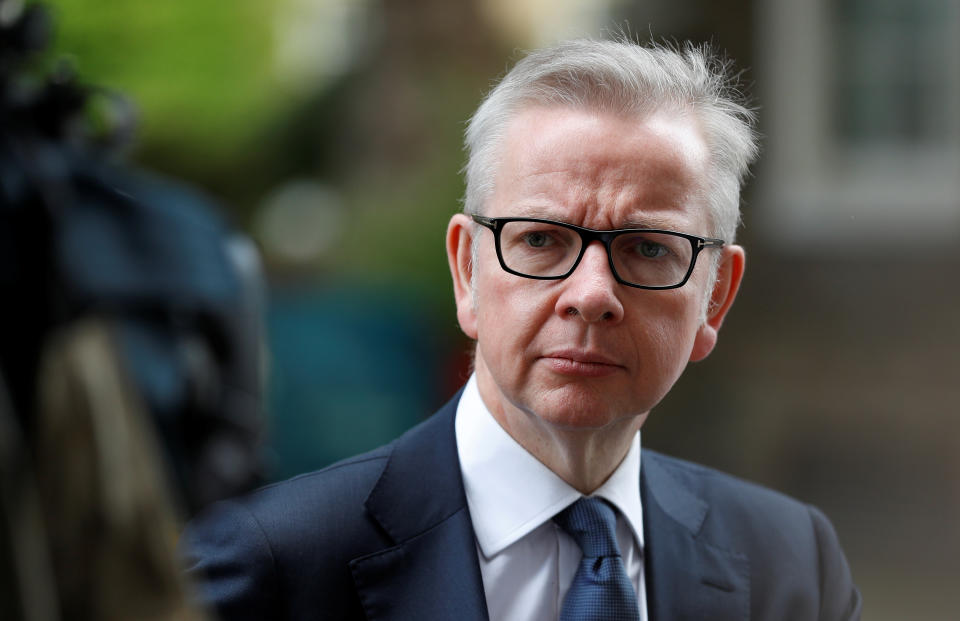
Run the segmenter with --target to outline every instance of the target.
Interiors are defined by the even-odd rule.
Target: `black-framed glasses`
[[[658,229],[638,229],[596,230],[565,223],[535,218],[491,218],[473,214],[473,220],[493,231],[497,254],[501,267],[511,274],[531,279],[552,280],[567,278],[576,269],[590,243],[597,240],[605,246],[612,274],[619,283],[636,288],[656,290],[678,288],[685,284],[693,271],[697,257],[704,248],[724,246],[723,240]]]

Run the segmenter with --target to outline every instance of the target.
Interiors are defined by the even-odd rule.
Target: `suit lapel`
[[[644,512],[645,566],[649,621],[676,621],[700,619],[745,621],[749,618],[750,586],[749,563],[745,556],[726,549],[705,538],[701,530],[709,511],[709,505],[690,491],[663,466],[657,454],[644,450],[641,474],[641,492]]]
[[[487,620],[487,613],[473,530],[463,489],[453,424],[458,395],[433,417],[398,440],[377,483],[367,498],[366,509],[396,544],[383,550],[354,560],[350,563],[356,587],[368,619],[440,619]]]

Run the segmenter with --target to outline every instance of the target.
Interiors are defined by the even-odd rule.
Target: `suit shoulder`
[[[390,444],[376,450],[340,461],[324,468],[265,486],[235,501],[244,506],[267,531],[278,536],[287,531],[298,534],[302,527],[314,530],[317,523],[346,527],[362,522],[366,497],[383,471],[390,454]]]
[[[456,403],[453,399],[440,412],[422,422],[392,442],[368,452],[342,460],[324,468],[265,486],[239,498],[215,504],[194,521],[202,532],[200,525],[223,522],[223,516],[231,523],[253,525],[275,551],[291,550],[300,555],[309,546],[325,547],[324,557],[331,557],[331,551],[341,551],[345,554],[361,555],[368,544],[383,543],[385,534],[367,512],[365,503],[380,479],[398,446],[403,442],[412,443],[414,447],[429,446],[437,441],[435,436],[449,426],[442,414],[451,412]]]
[[[203,604],[230,619],[303,618],[362,619],[363,615],[350,565],[355,560],[396,545],[394,540],[368,508],[399,455],[417,454],[452,435],[453,400],[441,413],[418,425],[393,442],[375,450],[336,463],[328,467],[264,487],[239,498],[214,504],[189,524],[181,540],[181,550]],[[418,484],[419,469],[412,468],[396,481],[400,489]]]
[[[779,492],[708,467],[644,450],[644,467],[649,466],[663,500],[667,500],[684,490],[697,500],[686,499],[684,505],[700,508],[686,515],[697,539],[746,560],[753,569],[753,607],[760,612],[758,618],[791,618],[800,604],[818,612],[822,619],[860,619],[861,600],[832,524],[817,508]],[[776,606],[785,601],[791,602],[791,612]]]
[[[364,552],[353,548],[360,543],[380,540],[380,533],[365,515],[364,501],[382,472],[390,453],[388,445],[370,452],[350,458],[321,469],[262,487],[244,496],[214,504],[191,522],[188,529],[192,541],[210,542],[228,539],[222,545],[233,545],[236,538],[260,540],[278,563],[288,556],[297,557],[310,550],[323,551],[323,557],[329,557],[337,549],[345,556]]]
[[[780,492],[714,469],[683,460],[654,453],[648,456],[652,470],[659,469],[659,477],[667,479],[659,485],[660,490],[675,486],[688,491],[704,503],[704,518],[702,522],[702,533],[709,539],[724,540],[726,534],[746,545],[777,543],[787,548],[817,550],[817,532],[823,522],[829,523],[821,512],[810,505]]]
[[[308,499],[317,495],[352,496],[362,492],[365,487],[367,493],[381,473],[390,454],[392,445],[388,444],[372,451],[342,460],[318,470],[297,475],[285,480],[272,483],[251,492],[240,500],[248,503],[253,507],[271,504],[287,496],[294,496],[301,499]]]
[[[722,504],[737,503],[754,508],[758,504],[768,508],[780,507],[786,511],[800,511],[805,513],[815,508],[786,494],[736,476],[703,465],[644,449],[648,459],[654,462],[672,477],[699,496],[712,504],[718,502]]]
[[[195,584],[201,604],[219,612],[223,618],[240,619],[283,618],[285,610],[292,611],[308,609],[325,612],[331,618],[348,618],[347,610],[359,609],[359,603],[353,596],[349,560],[385,546],[385,535],[365,513],[364,502],[389,457],[389,449],[384,447],[319,470],[266,486],[245,496],[216,503],[188,524],[180,543],[182,557]],[[327,597],[321,602],[314,601],[319,584],[326,593],[339,593],[340,597]]]

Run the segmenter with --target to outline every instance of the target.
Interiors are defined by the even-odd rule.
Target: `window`
[[[802,3],[791,0],[759,0],[758,81],[765,149],[758,175],[758,195],[752,219],[779,242],[874,243],[878,236],[902,238],[905,230],[946,243],[960,239],[960,0],[816,0]]]

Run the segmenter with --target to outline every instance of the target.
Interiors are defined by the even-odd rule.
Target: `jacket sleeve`
[[[283,612],[276,563],[269,541],[256,517],[243,505],[232,501],[217,504],[188,525],[180,541],[180,551],[195,594],[200,604],[223,619],[238,620],[257,620],[283,618]]]
[[[821,621],[857,621],[861,618],[862,600],[859,592],[853,582],[851,572],[838,540],[835,530],[824,514],[814,507],[808,506],[818,547],[821,602],[819,617]]]

